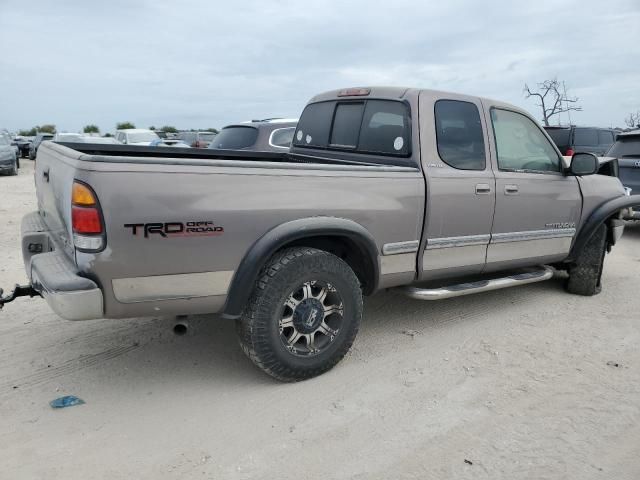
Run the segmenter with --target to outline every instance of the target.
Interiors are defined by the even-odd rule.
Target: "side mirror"
[[[599,168],[599,163],[596,155],[589,153],[576,153],[572,156],[569,170],[571,174],[578,176],[596,174]]]

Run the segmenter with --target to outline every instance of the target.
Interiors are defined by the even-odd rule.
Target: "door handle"
[[[519,186],[514,184],[509,184],[511,185],[505,185],[504,190],[505,195],[517,195],[519,192]]]
[[[475,191],[477,195],[485,195],[491,193],[491,188],[489,184],[477,184],[475,188]]]
[[[48,183],[50,179],[49,173],[49,169],[48,167],[45,171],[44,169],[42,174],[44,178],[45,178]]]

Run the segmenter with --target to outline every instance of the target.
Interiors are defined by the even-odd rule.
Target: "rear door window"
[[[449,100],[438,100],[435,105],[435,120],[438,152],[440,157],[445,163],[454,168],[466,170],[484,170],[486,165],[485,148],[483,131],[478,108],[473,103]]]
[[[258,136],[258,129],[253,127],[245,126],[236,126],[232,127],[223,128],[217,136],[213,140],[209,148],[218,149],[232,149],[232,150],[248,148],[254,145]]]
[[[598,132],[596,129],[588,128],[576,128],[574,131],[574,140],[572,144],[582,146],[598,146]]]

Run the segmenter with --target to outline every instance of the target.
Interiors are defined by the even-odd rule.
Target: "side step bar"
[[[432,289],[413,286],[400,287],[398,290],[411,298],[421,300],[438,300],[462,296],[477,293],[495,290],[544,281],[553,277],[554,271],[551,267],[543,266],[537,270],[514,274],[506,277],[476,281]]]

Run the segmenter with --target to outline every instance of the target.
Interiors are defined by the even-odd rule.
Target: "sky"
[[[61,131],[78,131],[86,124],[97,124],[103,132],[114,132],[116,122],[130,121],[140,128],[169,125],[184,129],[219,127],[239,121],[272,117],[298,117],[309,98],[322,91],[353,86],[396,85],[444,90],[493,98],[515,104],[541,117],[533,99],[524,99],[523,87],[554,77],[564,81],[569,94],[577,96],[584,111],[571,113],[572,124],[621,127],[625,116],[640,109],[640,0],[540,0],[529,2],[511,0],[385,1],[248,0],[224,2],[217,1],[107,0],[96,2],[84,0],[0,0],[0,127],[12,131],[52,122]],[[566,113],[560,120],[569,123]]]

